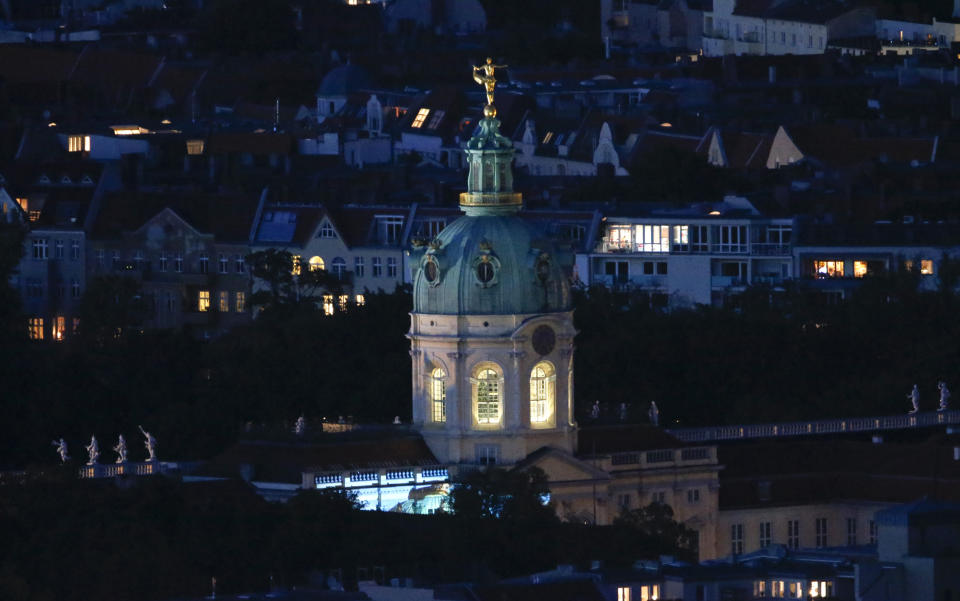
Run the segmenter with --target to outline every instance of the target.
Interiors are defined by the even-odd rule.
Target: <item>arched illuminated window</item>
[[[442,423],[446,421],[445,409],[446,387],[445,382],[446,374],[444,370],[440,368],[436,368],[431,373],[429,385],[430,387],[431,411],[432,421],[436,423]]]
[[[318,256],[314,256],[309,259],[309,269],[312,271],[321,270],[325,270],[325,264],[322,258]]]
[[[555,404],[555,370],[549,362],[543,361],[534,366],[531,372],[530,381],[530,421],[532,425],[549,423],[553,416]]]
[[[476,370],[474,377],[475,390],[474,397],[475,416],[478,424],[489,425],[499,424],[501,420],[502,380],[499,372],[494,365],[489,363],[480,365]]]

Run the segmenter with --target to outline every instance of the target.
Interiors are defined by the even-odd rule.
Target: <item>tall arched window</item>
[[[436,368],[431,373],[429,385],[430,386],[431,412],[432,421],[436,423],[444,423],[446,420],[445,407],[446,389],[445,382],[446,375],[444,370],[440,368]]]
[[[322,258],[318,256],[314,256],[309,259],[309,269],[312,271],[321,270],[325,270],[325,264]]]
[[[334,276],[338,279],[343,279],[345,271],[346,264],[345,260],[341,257],[335,257],[332,262],[332,269]]]
[[[477,424],[494,425],[501,423],[501,401],[502,395],[500,374],[491,363],[480,366],[475,373],[475,411]]]
[[[549,362],[544,361],[535,365],[531,372],[530,381],[530,421],[532,425],[545,425],[551,422],[555,409],[555,370]]]

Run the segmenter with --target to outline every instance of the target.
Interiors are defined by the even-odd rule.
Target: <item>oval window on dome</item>
[[[439,282],[440,272],[438,263],[436,259],[432,257],[428,257],[424,264],[424,276],[427,282],[434,285]]]
[[[477,265],[476,272],[477,279],[484,284],[491,282],[494,277],[494,267],[492,263],[488,261],[482,261]]]

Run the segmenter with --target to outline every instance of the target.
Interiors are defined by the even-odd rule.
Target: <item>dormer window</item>
[[[68,136],[68,152],[89,152],[91,147],[90,136]]]
[[[204,140],[189,140],[186,142],[187,152],[188,155],[196,156],[197,155],[202,155],[204,151]]]
[[[436,129],[439,125],[443,118],[445,114],[445,110],[436,110],[430,120],[428,124],[428,128],[432,130]]]
[[[553,138],[554,134],[553,132],[547,132],[543,139],[542,144],[546,145],[550,143],[550,142]]]
[[[60,183],[66,185],[72,184],[72,180],[67,175],[63,175],[61,178]]]
[[[89,175],[84,175],[82,178],[80,183],[84,185],[93,185],[94,183],[92,179]]]
[[[430,109],[426,108],[421,108],[415,118],[411,126],[413,128],[421,128],[426,120],[427,116],[429,115]]]

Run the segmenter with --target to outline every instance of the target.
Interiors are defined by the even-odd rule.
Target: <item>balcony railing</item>
[[[759,424],[746,424],[703,428],[671,429],[666,431],[683,442],[701,442],[742,439],[765,438],[881,431],[960,424],[960,410],[939,411],[887,416],[844,418],[824,420]]]
[[[791,248],[788,244],[770,243],[753,243],[751,246],[751,254],[763,256],[791,256],[792,254]]]

